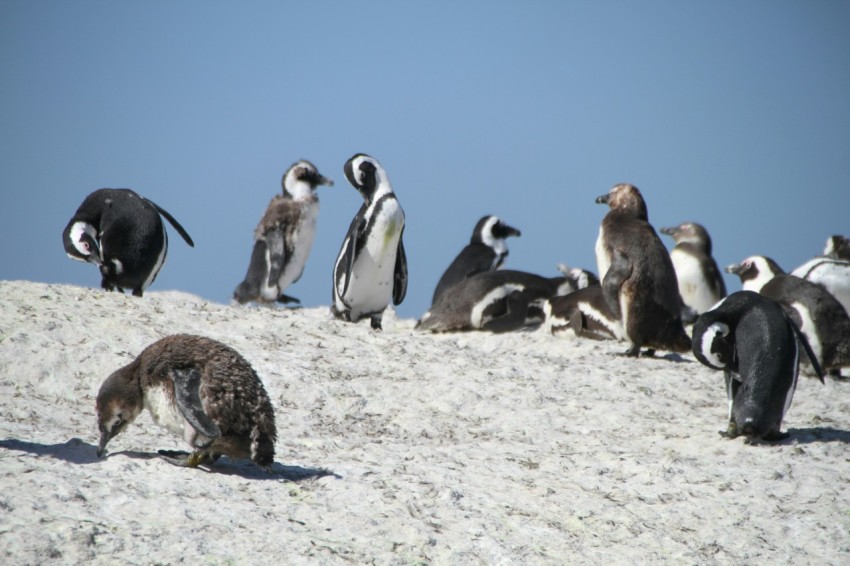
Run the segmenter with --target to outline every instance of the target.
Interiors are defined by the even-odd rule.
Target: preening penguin
[[[503,263],[508,254],[506,242],[507,237],[522,235],[519,230],[508,225],[496,216],[489,215],[481,218],[477,223],[473,231],[469,244],[462,249],[442,275],[435,289],[432,299],[432,304],[436,303],[440,295],[453,286],[461,281],[479,273],[498,269]]]
[[[97,396],[96,409],[100,438],[97,455],[102,456],[109,441],[125,429],[145,408],[149,410],[155,422],[184,439],[194,450],[184,461],[167,458],[174,464],[192,467],[214,463],[222,454],[234,458],[248,458],[266,469],[273,463],[276,432],[273,408],[265,388],[250,364],[232,348],[208,338],[188,335],[172,335],[149,345],[134,361],[113,373],[104,381]]]
[[[365,201],[354,218],[344,239],[334,267],[332,313],[338,318],[355,323],[365,317],[370,317],[372,329],[380,330],[383,313],[391,300],[395,306],[403,301],[407,288],[407,262],[402,238],[405,225],[405,215],[394,193],[384,169],[376,159],[364,154],[356,154],[344,164],[345,176]]]
[[[676,273],[679,292],[684,304],[698,314],[708,310],[727,294],[721,272],[712,256],[712,241],[707,231],[701,224],[686,222],[674,227],[661,228],[660,233],[672,236],[676,244],[669,253]]]
[[[241,304],[252,301],[263,302],[298,303],[298,299],[285,295],[284,291],[301,277],[314,240],[319,204],[315,191],[321,185],[333,186],[333,181],[321,175],[313,164],[305,159],[293,164],[284,174],[282,180],[282,194],[274,197],[269,204],[255,231],[253,252],[245,278],[234,291],[234,299]]]
[[[88,195],[69,222],[63,232],[63,242],[66,253],[72,259],[91,263],[99,267],[102,277],[101,286],[105,291],[131,289],[133,295],[141,297],[144,291],[156,278],[166,259],[168,242],[165,227],[159,215],[166,218],[189,246],[194,246],[192,239],[181,225],[166,211],[151,201],[128,189],[99,189]]]
[[[815,370],[823,382],[823,376],[805,337],[775,301],[752,291],[741,291],[732,294],[696,320],[693,331],[693,353],[700,362],[714,369],[724,370],[729,406],[729,421],[727,430],[720,433],[730,439],[740,435],[772,441],[788,437],[780,432],[781,423],[790,405],[798,378],[799,343],[813,362]]]
[[[632,345],[625,355],[639,356],[641,346],[681,352],[690,351],[690,340],[683,327],[681,319],[682,305],[675,272],[669,254],[648,220],[647,207],[639,190],[631,184],[617,184],[608,193],[595,199],[598,204],[608,204],[610,209],[602,221],[596,247],[597,260],[603,293],[610,310],[621,322],[625,335]]]

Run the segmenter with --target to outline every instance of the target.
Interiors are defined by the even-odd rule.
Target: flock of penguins
[[[794,392],[800,368],[823,379],[824,371],[839,377],[850,365],[850,241],[844,236],[830,236],[823,254],[787,274],[768,257],[753,256],[725,269],[741,278],[743,290],[727,296],[706,229],[694,222],[660,230],[676,241],[669,253],[649,221],[645,200],[635,186],[619,183],[595,202],[609,205],[596,242],[597,273],[561,266],[562,277],[547,277],[501,267],[508,253],[506,239],[521,233],[494,216],[484,216],[475,226],[470,243],[453,260],[437,284],[430,308],[417,323],[417,329],[435,332],[474,330],[505,332],[547,323],[554,333],[570,328],[578,337],[627,341],[627,356],[653,355],[656,350],[693,353],[702,364],[725,372],[730,417],[725,436],[774,441],[786,437],[779,431]],[[221,455],[249,459],[268,470],[273,462],[276,437],[274,412],[268,394],[250,364],[229,346],[205,337],[180,334],[160,339],[104,381],[97,396],[96,407],[100,438],[97,455],[102,456],[108,443],[147,407],[155,422],[186,440],[193,452],[159,451],[162,457],[179,466],[212,465]],[[370,155],[356,154],[344,164],[344,175],[365,200],[347,231],[333,269],[333,316],[352,323],[369,317],[373,329],[380,330],[385,308],[402,303],[407,290],[407,263],[403,242],[405,216],[382,165]],[[163,216],[190,246],[194,245],[188,233],[167,211],[129,189],[99,189],[85,199],[62,233],[66,253],[73,259],[95,264],[102,273],[102,288],[142,296],[163,265],[168,245]],[[307,160],[295,162],[282,177],[283,192],[272,199],[256,229],[247,275],[233,293],[237,303],[298,303],[284,292],[300,278],[312,246],[318,212],[317,187],[334,184]],[[684,326],[693,324],[690,337]]]

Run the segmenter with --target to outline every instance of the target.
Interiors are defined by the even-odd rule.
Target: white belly
[[[850,262],[828,262],[816,257],[793,271],[792,275],[804,278],[814,283],[821,285],[829,291],[843,306],[850,314]]]
[[[711,288],[704,279],[699,260],[693,256],[680,250],[673,249],[670,254],[678,282],[679,291],[684,303],[698,313],[702,313],[711,309],[721,299]]]
[[[293,233],[293,255],[283,272],[278,282],[279,293],[283,293],[287,287],[299,279],[302,274],[313,244],[319,208],[318,201],[305,205],[302,210],[303,218],[300,228]]]
[[[195,431],[182,415],[176,405],[177,404],[171,402],[164,388],[160,387],[150,387],[145,391],[144,400],[144,405],[149,411],[155,423],[190,443]]]
[[[610,266],[611,261],[609,256],[603,245],[604,237],[603,229],[600,225],[599,234],[595,246],[595,252],[599,279],[601,283]]]

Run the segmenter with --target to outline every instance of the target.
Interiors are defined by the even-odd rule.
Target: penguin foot
[[[762,440],[769,442],[776,442],[784,440],[790,437],[790,434],[786,432],[785,433],[781,432],[778,429],[762,436]]]
[[[737,426],[735,422],[730,420],[727,429],[724,431],[717,431],[721,436],[728,439],[734,439],[740,435],[737,429]]]
[[[371,324],[371,328],[376,331],[382,331],[382,321],[381,317],[374,317],[374,316],[370,318]]]
[[[195,451],[190,454],[182,451],[159,450],[158,453],[163,459],[170,463],[179,467],[188,467],[195,468],[202,465],[211,465],[220,457],[205,451]]]
[[[143,291],[141,288],[140,288],[133,289],[132,294],[132,295],[138,297],[142,297],[143,295]]]
[[[634,345],[620,355],[622,355],[628,357],[634,357],[636,358],[640,356],[640,345]]]
[[[282,304],[286,304],[293,303],[300,304],[300,300],[294,297],[289,296],[282,293],[275,301]]]

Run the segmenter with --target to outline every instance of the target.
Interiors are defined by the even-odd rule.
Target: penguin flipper
[[[278,226],[267,231],[265,237],[269,260],[269,268],[267,285],[270,287],[276,286],[283,272],[286,261],[286,247],[285,234],[282,227]]]
[[[825,383],[823,371],[807,339],[795,322],[789,318],[788,322],[793,329],[799,344],[802,345],[803,349],[808,357],[815,372],[822,384]]]
[[[619,296],[620,292],[620,288],[626,279],[631,275],[632,267],[627,257],[621,251],[614,249],[612,255],[610,266],[603,279],[602,285],[605,302],[617,318],[622,319]]]
[[[265,275],[266,269],[266,241],[261,239],[255,241],[248,269],[245,278],[237,287],[234,292],[234,299],[241,304],[251,301],[255,301],[259,299],[260,295],[260,282]]]
[[[406,295],[408,279],[407,261],[403,243],[403,233],[404,229],[402,227],[402,231],[399,237],[394,273],[393,296],[393,304],[398,305],[403,301]]]
[[[188,367],[186,368],[172,368],[168,375],[173,380],[176,404],[180,412],[193,428],[206,437],[212,439],[220,437],[222,432],[218,426],[204,411],[200,396],[200,390],[201,374],[197,367]]]
[[[342,258],[345,270],[345,282],[339,296],[344,297],[349,286],[358,247],[358,243],[361,238],[366,226],[365,220],[363,217],[365,208],[361,208],[360,212],[355,216],[349,229],[348,236]]]
[[[173,216],[154,202],[144,197],[140,197],[150,204],[170,223],[190,247],[194,247],[194,242],[187,232]]]

